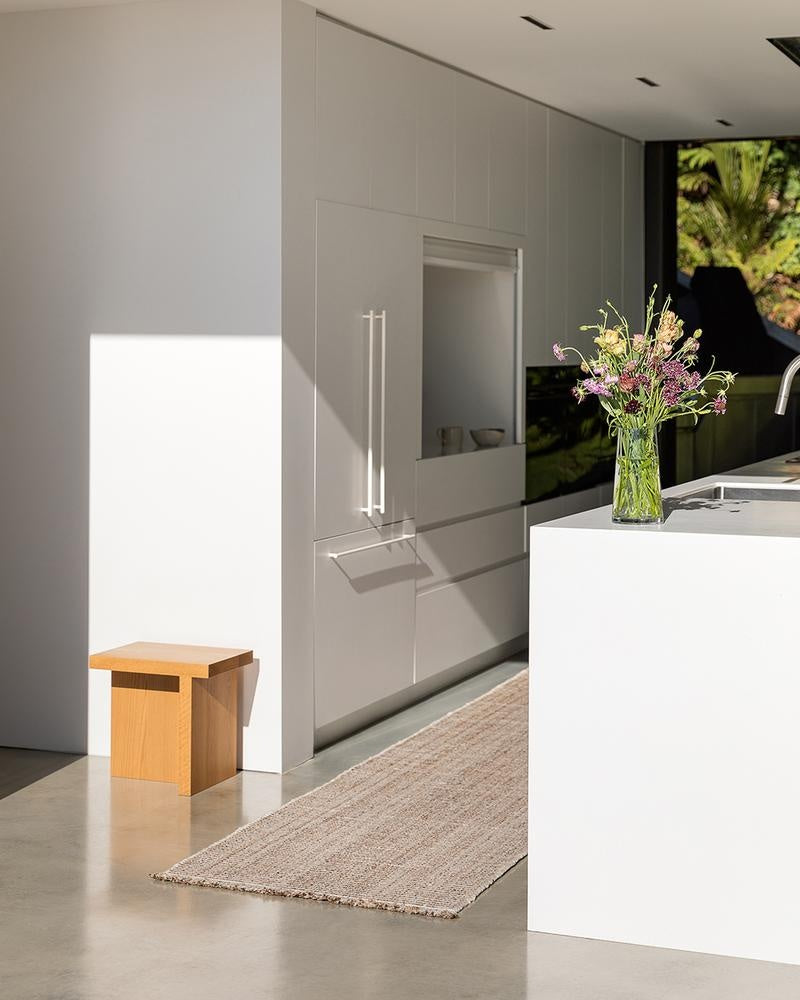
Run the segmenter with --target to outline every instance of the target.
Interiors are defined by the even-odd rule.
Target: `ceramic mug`
[[[463,436],[463,427],[459,426],[439,427],[436,432],[441,445],[441,451],[443,455],[456,454],[462,452]]]

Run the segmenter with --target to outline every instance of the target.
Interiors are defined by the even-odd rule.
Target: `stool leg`
[[[178,781],[178,756],[177,743],[179,684],[177,677],[112,671],[111,718],[111,776],[171,782]]]
[[[237,771],[238,697],[238,670],[229,670],[208,679],[184,677],[180,679],[178,722],[178,792],[182,795],[192,795],[234,775]]]

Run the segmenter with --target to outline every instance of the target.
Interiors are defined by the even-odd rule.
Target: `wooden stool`
[[[234,775],[237,771],[238,694],[239,667],[253,662],[253,650],[233,649],[159,643],[137,642],[90,656],[90,667],[112,671],[111,732],[111,775],[177,783],[179,795],[192,795]]]

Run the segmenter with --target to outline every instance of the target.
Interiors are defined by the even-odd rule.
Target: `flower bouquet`
[[[696,422],[704,414],[723,415],[726,410],[728,390],[736,377],[730,372],[711,369],[705,375],[696,369],[701,329],[685,335],[682,322],[670,308],[669,296],[660,312],[655,311],[655,287],[648,301],[644,332],[631,334],[627,320],[608,302],[609,311],[600,309],[601,323],[579,327],[582,331],[595,330],[596,353],[588,359],[576,348],[552,346],[558,361],[566,361],[568,350],[578,355],[584,376],[571,390],[579,404],[589,396],[596,396],[607,415],[609,433],[618,439],[612,511],[612,520],[619,523],[649,524],[663,522],[657,436],[661,423],[678,416],[691,414]]]

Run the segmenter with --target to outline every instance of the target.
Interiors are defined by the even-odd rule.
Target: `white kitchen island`
[[[666,491],[665,524],[645,527],[613,526],[608,506],[531,528],[531,598],[530,833],[529,930],[800,964],[800,503],[791,500],[679,498],[717,483],[772,487],[788,484],[800,500],[800,466],[777,459]]]

